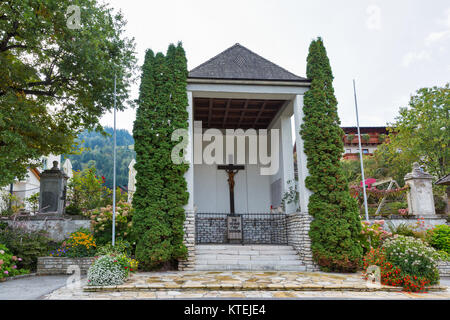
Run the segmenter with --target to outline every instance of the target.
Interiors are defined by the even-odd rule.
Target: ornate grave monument
[[[39,210],[40,213],[44,213],[63,214],[64,212],[66,197],[66,193],[68,176],[64,172],[58,168],[58,162],[53,160],[53,166],[50,170],[46,170],[41,174],[40,181],[40,187]]]

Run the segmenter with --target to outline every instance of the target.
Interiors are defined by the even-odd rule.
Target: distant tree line
[[[75,171],[81,170],[87,167],[95,166],[98,176],[105,176],[105,186],[112,189],[113,185],[113,129],[109,127],[105,127],[104,129],[108,136],[104,136],[100,133],[92,131],[83,131],[77,138],[79,143],[81,152],[78,154],[63,155],[63,162],[68,158],[72,163],[72,169]],[[126,129],[117,129],[116,134],[116,186],[128,186],[128,166],[131,160],[135,157],[134,144],[134,140],[131,134]]]

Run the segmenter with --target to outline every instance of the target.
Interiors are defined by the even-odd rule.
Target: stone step
[[[264,271],[268,270],[283,271],[305,271],[306,269],[293,247],[284,245],[196,245],[196,255],[195,270],[243,270],[256,271],[260,270]]]
[[[221,264],[223,265],[196,265],[196,270],[201,271],[233,271],[237,270],[258,271],[306,271],[306,267],[302,265],[282,265],[284,266],[278,265],[263,265],[265,264],[257,265],[251,265],[235,264],[237,265],[225,264],[227,265]]]

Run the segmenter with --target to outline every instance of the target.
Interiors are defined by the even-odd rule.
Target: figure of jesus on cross
[[[228,179],[230,200],[230,212],[233,216],[235,214],[234,197],[234,190],[235,182],[234,178],[236,174],[237,174],[239,170],[244,170],[246,166],[240,165],[236,165],[230,164],[228,165],[219,165],[218,168],[220,170],[225,170],[225,171],[228,175]]]

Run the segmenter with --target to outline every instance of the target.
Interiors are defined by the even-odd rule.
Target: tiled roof
[[[280,81],[308,81],[308,79],[298,76],[288,71],[260,56],[241,45],[238,43],[200,65],[189,72],[189,78],[214,79],[243,80],[257,80]]]
[[[447,175],[443,177],[438,180],[437,180],[435,184],[439,185],[443,184],[441,185],[449,185],[450,183],[450,174],[447,174]]]

